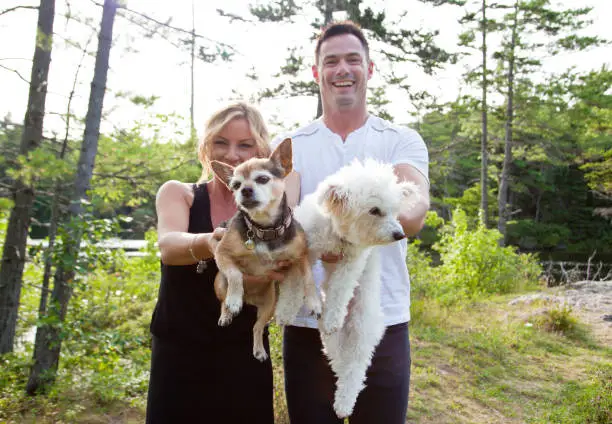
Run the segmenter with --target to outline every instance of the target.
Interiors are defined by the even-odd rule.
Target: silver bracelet
[[[198,274],[204,273],[203,272],[206,268],[206,261],[202,259],[197,258],[193,251],[193,246],[199,234],[195,234],[190,243],[188,248],[189,252],[194,260],[197,262],[196,271]]]

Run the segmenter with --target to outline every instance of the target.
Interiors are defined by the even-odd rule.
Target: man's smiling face
[[[323,42],[321,46],[317,65],[313,66],[313,76],[319,85],[323,102],[327,112],[344,111],[365,106],[366,100],[367,81],[372,77],[373,65],[367,56],[366,50],[357,37],[351,34],[342,34],[331,37]]]

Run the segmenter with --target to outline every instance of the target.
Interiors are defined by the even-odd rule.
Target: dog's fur
[[[385,331],[380,302],[380,264],[376,246],[388,244],[403,239],[405,235],[398,219],[400,207],[409,208],[417,203],[419,196],[415,183],[399,182],[391,166],[367,158],[365,162],[354,161],[320,183],[316,191],[306,197],[295,211],[295,217],[302,225],[308,237],[310,262],[314,262],[325,252],[343,253],[342,259],[335,264],[324,263],[326,277],[322,288],[324,297],[323,312],[319,327],[325,351],[337,379],[334,408],[339,417],[345,417],[351,414],[358,395],[363,388],[367,369],[370,365],[372,356]]]
[[[260,361],[266,360],[267,356],[263,344],[263,333],[265,326],[276,312],[276,320],[283,324],[292,322],[305,300],[306,306],[314,315],[321,316],[321,305],[312,276],[307,254],[307,243],[303,229],[295,219],[285,228],[283,234],[271,240],[259,239],[248,227],[247,220],[264,229],[279,228],[291,212],[286,200],[284,178],[292,171],[292,156],[291,139],[285,139],[274,151],[269,158],[253,158],[234,168],[221,162],[213,161],[211,165],[216,175],[232,190],[239,209],[229,222],[227,232],[216,247],[215,258],[219,271],[214,282],[214,289],[221,303],[220,326],[226,326],[230,324],[234,315],[239,313],[244,301],[257,307],[257,320],[253,329],[253,354]],[[258,285],[243,285],[243,275],[265,275],[281,260],[290,262],[285,279],[278,289],[278,299],[274,282]],[[244,243],[250,238],[254,243],[254,248],[249,250]]]

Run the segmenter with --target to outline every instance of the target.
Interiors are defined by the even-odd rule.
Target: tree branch
[[[16,10],[19,9],[32,9],[37,10],[40,8],[37,6],[17,6],[1,11],[0,12],[0,16]]]
[[[0,68],[6,69],[7,70],[13,72],[18,75],[18,77],[29,85],[30,85],[30,81],[23,77],[18,71],[0,64]]]
[[[238,51],[232,46],[222,42],[215,40],[211,39],[200,34],[194,33],[192,35],[192,31],[170,25],[169,23],[162,22],[154,18],[148,16],[142,13],[128,8],[124,6],[121,6],[121,9],[141,17],[157,24],[173,30],[179,32],[193,36],[224,47],[233,51],[236,52]]]
[[[230,19],[230,23],[236,20],[249,23],[256,23],[255,21],[247,19],[238,15],[226,12],[221,9],[217,9],[217,12],[220,16],[225,17]]]

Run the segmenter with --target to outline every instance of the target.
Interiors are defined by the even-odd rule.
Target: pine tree
[[[48,390],[55,379],[59,362],[62,341],[61,326],[65,319],[72,291],[72,286],[76,273],[75,266],[78,257],[83,227],[82,217],[83,213],[83,203],[87,197],[97,152],[102,111],[108,71],[113,29],[118,3],[114,0],[105,0],[100,28],[93,80],[92,81],[83,140],[67,217],[69,221],[62,262],[57,264],[54,280],[54,284],[45,324],[38,327],[36,335],[34,353],[34,362],[26,388],[27,393],[31,395]]]
[[[0,266],[0,354],[12,352],[17,322],[23,272],[26,255],[26,246],[35,194],[35,188],[18,178],[13,185],[14,206],[10,215],[3,250],[2,262]],[[55,0],[41,0],[38,15],[35,50],[33,59],[28,102],[20,146],[20,155],[26,156],[40,146],[43,136],[43,126],[49,71],[53,41],[53,28],[55,13]]]

